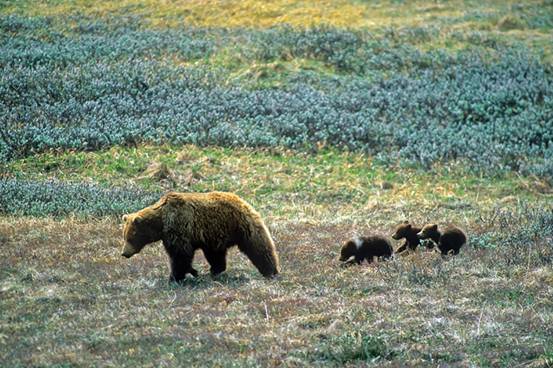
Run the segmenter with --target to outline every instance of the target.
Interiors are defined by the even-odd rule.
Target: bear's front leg
[[[225,271],[226,269],[226,255],[227,251],[225,247],[223,250],[216,250],[218,251],[211,250],[207,248],[202,249],[206,259],[210,265],[211,268],[210,271],[213,276],[215,276]]]
[[[193,258],[188,256],[181,256],[179,257],[170,259],[171,265],[171,270],[170,281],[177,282],[181,281],[185,278],[188,273],[197,278],[198,273],[192,266],[192,262]]]
[[[358,262],[355,258],[351,258],[351,259],[341,262],[341,267],[348,267],[353,265],[358,264]]]
[[[410,243],[406,241],[405,243],[396,250],[396,253],[400,253],[404,252],[407,248],[409,244]]]
[[[192,267],[192,263],[194,254],[194,249],[185,242],[184,242],[179,239],[164,238],[163,243],[164,247],[169,257],[171,270],[170,281],[177,282],[182,281],[188,273],[197,278],[198,272]]]
[[[429,250],[433,250],[439,245],[436,243],[432,240],[423,240],[425,247]]]

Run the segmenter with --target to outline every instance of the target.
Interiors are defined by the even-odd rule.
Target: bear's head
[[[128,258],[140,252],[147,244],[155,242],[161,239],[162,224],[160,219],[148,213],[143,213],[141,211],[136,213],[122,216],[124,222],[123,229],[123,235],[125,243],[122,253],[122,256]]]
[[[439,233],[437,224],[426,224],[422,229],[417,235],[420,239],[424,240],[425,239],[439,239],[440,237],[440,233]]]
[[[339,261],[344,262],[348,261],[351,257],[356,255],[358,248],[357,243],[353,240],[349,240],[343,245],[341,249]]]
[[[410,234],[412,230],[412,226],[409,222],[405,221],[397,226],[393,235],[392,236],[393,239],[398,240],[404,238],[405,238]]]

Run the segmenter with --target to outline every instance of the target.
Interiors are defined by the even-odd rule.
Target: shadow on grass
[[[228,273],[224,273],[214,277],[209,274],[201,274],[197,277],[188,276],[183,280],[178,282],[174,282],[167,280],[163,280],[170,288],[181,289],[192,289],[196,290],[201,289],[209,289],[221,285],[234,288],[239,287],[252,281],[252,278],[242,273]]]

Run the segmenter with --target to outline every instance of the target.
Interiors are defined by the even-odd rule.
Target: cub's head
[[[405,221],[397,226],[393,235],[392,236],[393,239],[398,240],[407,237],[412,231],[412,226],[409,222]]]
[[[161,222],[145,214],[139,212],[134,214],[124,215],[122,219],[124,223],[123,228],[123,235],[125,243],[122,252],[122,256],[129,258],[138,253],[148,244],[160,240],[161,236]]]
[[[439,238],[439,235],[438,228],[437,224],[426,224],[422,229],[417,235],[420,239],[426,239]]]
[[[348,261],[351,257],[356,255],[358,249],[358,245],[356,245],[360,242],[356,239],[352,239],[354,240],[349,240],[343,245],[341,249],[339,261],[344,262]]]

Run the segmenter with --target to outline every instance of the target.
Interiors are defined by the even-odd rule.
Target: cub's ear
[[[437,230],[438,228],[437,224],[433,224],[431,227],[432,230]]]
[[[129,216],[126,214],[122,216],[122,221],[125,222],[128,220]]]
[[[412,225],[408,223],[405,224],[408,226],[405,226],[409,229],[413,228],[412,227]]]

